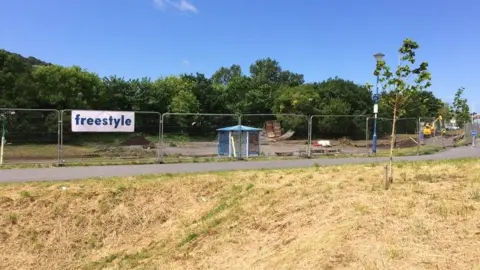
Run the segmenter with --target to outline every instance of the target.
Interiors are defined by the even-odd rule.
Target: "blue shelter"
[[[241,153],[242,157],[256,156],[260,155],[260,133],[261,129],[257,128],[240,125],[222,128],[217,129],[218,133],[218,155],[221,156],[236,157]]]

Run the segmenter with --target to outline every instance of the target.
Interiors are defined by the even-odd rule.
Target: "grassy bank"
[[[193,269],[250,269],[254,268],[273,269],[468,269],[480,265],[478,254],[480,203],[480,161],[476,159],[445,162],[399,163],[395,171],[396,178],[391,190],[385,191],[382,187],[382,165],[365,165],[309,168],[290,170],[270,170],[222,173],[149,176],[66,182],[50,182],[0,185],[0,269]]]

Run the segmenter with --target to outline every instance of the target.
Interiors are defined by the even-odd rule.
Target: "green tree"
[[[445,124],[451,120],[452,120],[453,116],[453,115],[450,109],[450,105],[446,102],[442,102],[442,106],[438,109],[438,114],[442,116],[444,123]]]
[[[379,60],[374,71],[374,75],[379,77],[383,90],[386,94],[384,98],[385,103],[390,109],[392,120],[392,127],[390,148],[389,161],[389,169],[388,178],[385,182],[385,188],[388,189],[393,180],[393,160],[397,119],[406,113],[406,108],[413,98],[420,92],[424,91],[431,86],[431,75],[428,70],[428,62],[421,62],[418,66],[414,66],[416,59],[416,52],[419,48],[418,43],[408,38],[403,40],[403,43],[399,50],[401,62],[394,74],[384,60]]]
[[[48,107],[58,109],[95,109],[102,105],[105,105],[99,97],[104,90],[101,78],[97,75],[84,70],[77,66],[69,67],[64,67],[56,65],[51,65],[47,66],[36,66],[33,71],[32,76],[37,90],[34,96],[38,105],[42,108]]]
[[[214,88],[212,79],[208,78],[203,74],[199,73],[194,74],[196,75],[190,74],[191,75],[184,74],[180,76],[182,80],[190,82],[192,85],[192,91],[200,105],[198,111],[208,113],[221,112],[226,110],[226,105],[223,99],[223,96],[218,94],[222,92]]]
[[[370,89],[364,86],[355,83],[351,81],[336,77],[334,78],[330,78],[318,84],[319,90],[323,99],[327,99],[336,98],[344,101],[350,104],[350,109],[347,114],[368,114],[373,106],[372,93]]]
[[[176,113],[200,113],[199,110],[200,104],[197,99],[196,97],[191,90],[187,90],[183,89],[185,90],[181,90],[173,97],[171,105],[171,112]]]
[[[313,124],[317,126],[318,134],[324,134],[330,137],[346,136],[352,138],[364,138],[365,134],[365,124],[366,118],[358,116],[370,114],[373,106],[372,93],[369,88],[355,83],[351,81],[336,77],[330,78],[318,84],[319,93],[323,101],[318,104],[319,108],[318,114],[326,116],[322,117],[317,117],[318,123],[314,121]],[[344,117],[350,115],[352,117]]]
[[[133,99],[135,92],[132,81],[117,77],[118,76],[110,76],[102,78],[103,87],[104,87],[103,91],[99,93],[99,98],[101,101],[101,105],[98,109],[102,108],[103,109],[125,111],[129,111],[133,109],[134,105],[134,101]]]
[[[304,78],[302,74],[295,73],[282,69],[278,61],[271,58],[258,59],[256,62],[250,65],[250,72],[252,80],[258,85],[262,85],[266,84],[276,86],[280,86],[284,85],[289,86],[296,86],[300,85],[304,83]]]
[[[312,84],[305,84],[292,87],[288,86],[281,87],[278,95],[274,102],[273,112],[278,115],[283,114],[313,115],[319,113],[319,107],[314,105],[321,103],[319,92],[316,85]],[[307,123],[307,117],[278,116],[277,119],[281,120],[283,128],[295,130],[297,134],[306,135],[308,121]]]
[[[217,88],[227,88],[230,81],[234,78],[239,77],[242,75],[242,71],[240,66],[238,65],[233,65],[230,67],[222,67],[213,74],[211,79],[212,81],[213,87]]]
[[[246,108],[248,113],[272,113],[272,109],[274,106],[275,99],[281,86],[289,86],[291,87],[300,85],[304,83],[303,75],[290,72],[291,71],[285,71],[280,67],[279,62],[271,58],[267,58],[263,59],[256,60],[250,67],[251,87],[245,96]]]
[[[433,92],[427,91],[419,91],[411,94],[412,95],[409,102],[405,106],[403,112],[402,117],[407,118],[414,117],[412,118],[421,117],[436,117],[439,111],[443,106],[443,101],[434,96]],[[395,97],[391,97],[386,99],[388,108],[388,101]],[[394,95],[396,93],[389,93]]]
[[[39,108],[35,98],[35,86],[31,74],[33,69],[33,65],[46,65],[46,64],[37,59],[31,58],[25,58],[19,55],[8,52],[4,50],[0,50],[0,106],[12,108],[16,107],[33,108]]]
[[[463,93],[465,89],[464,87],[460,87],[457,91],[452,105],[451,108],[451,112],[457,123],[459,127],[463,128],[464,124],[465,123],[470,121],[470,110],[467,99],[463,97]]]
[[[399,118],[401,120],[397,124],[397,133],[414,133],[418,132],[418,118],[434,118],[438,116],[439,112],[443,105],[443,101],[434,96],[433,92],[427,91],[418,91],[420,92],[413,93],[409,101],[404,105],[403,112]],[[379,108],[379,118],[385,118],[377,122],[377,134],[383,134],[390,135],[392,130],[392,122],[389,120],[392,116],[392,112],[391,101],[395,99],[395,92],[383,92],[380,97]],[[445,114],[441,115],[445,117]]]
[[[212,77],[214,92],[217,100],[223,104],[221,112],[237,114],[244,113],[251,113],[249,101],[247,100],[247,96],[253,87],[252,79],[250,77],[243,75],[239,66],[234,65],[228,69],[223,67],[218,70]]]
[[[313,84],[305,84],[293,87],[284,86],[280,89],[280,93],[274,102],[274,106],[273,111],[277,114],[302,114],[309,115],[318,114],[320,110],[316,105],[321,102],[320,95],[318,90],[318,86]]]
[[[211,79],[213,91],[212,94],[214,95],[213,100],[217,100],[217,108],[221,108],[217,112],[231,113],[238,114],[246,111],[246,95],[251,88],[251,80],[249,77],[242,74],[241,66],[233,65],[230,67],[222,67],[213,74]]]
[[[173,95],[170,106],[170,112],[175,113],[199,113],[200,105],[198,100],[192,90],[194,86],[194,83],[188,80],[185,80],[179,77],[171,76],[167,78],[168,83],[171,85],[172,89],[176,89],[176,93]],[[182,133],[184,128],[190,127],[194,122],[198,121],[200,117],[182,116],[173,116],[182,127]]]
[[[362,117],[356,117],[353,115],[366,115],[373,106],[373,102],[371,98],[371,93],[368,88],[340,78],[330,78],[322,82],[311,84],[304,84],[299,86],[293,87],[284,86],[280,89],[279,94],[275,100],[273,111],[278,114],[283,113],[289,113],[311,115],[323,115],[313,118],[313,130],[316,135],[325,137],[346,136],[354,138],[359,137],[363,137],[365,133],[365,122],[366,116]],[[292,117],[283,117],[286,119],[291,119],[290,128],[294,128],[298,131],[303,130],[304,121],[300,119],[292,119]]]

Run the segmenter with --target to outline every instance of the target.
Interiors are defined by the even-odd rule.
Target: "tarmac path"
[[[219,171],[292,168],[310,167],[317,163],[320,166],[384,162],[388,161],[388,158],[379,158],[366,157],[362,158],[332,158],[292,160],[260,161],[245,161],[223,162],[198,163],[163,164],[141,165],[90,166],[86,167],[70,167],[48,168],[26,169],[16,169],[0,170],[0,183],[17,182],[42,181],[63,181],[102,177],[121,177],[151,174],[180,173],[189,173]],[[472,158],[480,158],[480,147],[474,148],[470,146],[464,147],[452,148],[445,151],[429,155],[401,157],[395,157],[395,161],[445,160],[451,159]]]

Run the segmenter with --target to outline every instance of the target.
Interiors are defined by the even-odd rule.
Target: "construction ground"
[[[147,138],[140,136],[135,136],[115,144],[107,145],[93,142],[85,145],[63,145],[61,159],[67,162],[101,162],[148,161],[153,162],[161,156],[173,160],[185,158],[218,158],[218,140],[214,138],[197,140],[180,140],[171,139],[170,134],[165,134],[163,144],[158,142],[158,137]],[[260,157],[291,156],[306,156],[308,151],[308,143],[306,139],[299,140],[294,138],[294,132],[282,130],[278,123],[266,123],[260,137]],[[6,145],[5,150],[4,163],[10,164],[17,163],[56,163],[60,157],[58,145]],[[323,139],[314,137],[310,148],[312,156],[323,155],[365,155],[371,153],[372,145],[372,140],[350,140],[346,137],[328,141],[329,147],[319,146],[317,142]],[[420,149],[425,146],[442,147],[453,147],[456,143],[454,135],[438,136],[423,139]],[[418,134],[397,134],[396,149],[411,149],[413,155],[417,146]],[[391,145],[388,137],[379,138],[377,145],[378,151],[386,151]]]
[[[308,141],[304,139],[302,140],[295,140],[289,139],[294,135],[294,131],[283,131],[280,125],[277,121],[267,121],[261,133],[261,137],[260,156],[305,156],[308,150]],[[312,138],[312,145],[310,150],[313,155],[329,153],[350,154],[354,155],[371,153],[372,145],[372,140],[351,140],[347,138],[343,138],[331,140],[323,140],[320,138]],[[203,142],[167,143],[163,146],[162,152],[165,156],[184,157],[212,157],[217,155],[217,141]],[[444,136],[430,136],[423,139],[420,143],[420,148],[424,146],[443,147],[454,147],[457,134],[448,134]],[[399,149],[412,148],[417,147],[418,134],[398,134],[395,148]],[[390,141],[388,136],[377,140],[377,149],[381,150],[390,148]],[[328,146],[322,145],[321,142],[328,143]]]

